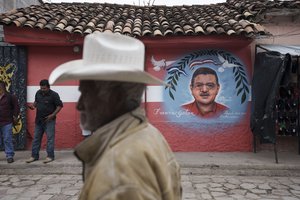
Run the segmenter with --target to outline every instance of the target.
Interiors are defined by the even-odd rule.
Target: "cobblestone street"
[[[0,199],[3,200],[54,200],[73,200],[78,199],[79,192],[82,185],[82,179],[81,175],[0,175]]]
[[[182,175],[183,196],[183,200],[200,200],[205,199],[228,200],[254,199],[275,200],[273,199],[284,200],[295,200],[300,199],[300,177],[288,177],[246,176],[218,176],[186,175]],[[82,186],[81,175],[0,175],[0,200],[73,200],[77,199]]]
[[[182,153],[174,153],[181,166],[183,193],[183,200],[203,200],[207,199],[226,200],[262,199],[265,200],[295,200],[300,199],[300,159],[298,154],[279,152],[280,164],[274,164],[273,152],[262,152],[255,154],[250,152],[238,153],[212,153],[208,152],[196,153]],[[77,199],[83,184],[81,175],[82,169],[82,163],[73,155],[73,151],[56,151],[57,157],[55,161],[45,165],[42,160],[29,164],[25,162],[26,158],[30,155],[30,151],[18,151],[15,157],[15,162],[12,164],[7,164],[4,154],[0,154],[0,200],[73,200]],[[41,157],[45,157],[45,153],[41,152]]]
[[[270,199],[291,200],[295,200],[300,199],[300,177],[293,178],[291,177],[275,177],[259,176],[261,177],[253,176],[191,176],[183,175],[182,178],[182,183],[184,192],[183,199],[186,200],[200,200],[205,199],[228,200],[256,199],[262,199],[266,200]]]

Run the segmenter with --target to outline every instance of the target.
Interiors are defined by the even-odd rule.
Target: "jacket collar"
[[[147,119],[146,118],[144,109],[138,108],[121,116],[117,118],[111,122],[103,126],[96,130],[93,134],[78,145],[75,149],[75,154],[80,160],[89,165],[93,165],[102,155],[106,149],[114,145],[125,138],[129,135],[146,126]]]

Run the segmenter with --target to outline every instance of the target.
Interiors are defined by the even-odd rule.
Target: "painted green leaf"
[[[239,72],[237,70],[235,73],[235,76],[239,76]]]
[[[171,89],[173,89],[176,93],[176,89],[173,83],[171,83]]]
[[[247,78],[243,77],[243,80],[245,84],[248,84]]]
[[[179,74],[175,73],[175,79],[178,80],[178,75]]]
[[[240,84],[241,84],[242,80],[239,80],[236,85],[236,88],[239,88]]]
[[[235,73],[236,69],[237,68],[233,67],[233,73]]]
[[[243,88],[240,88],[237,93],[237,97],[243,90]]]
[[[244,92],[241,98],[241,104],[245,102],[246,98],[246,93]]]
[[[170,80],[174,78],[171,76],[170,77],[169,76],[167,80]]]
[[[177,82],[175,78],[173,81],[174,85],[177,85]]]
[[[247,92],[248,93],[249,93],[249,89],[246,84],[244,87]]]
[[[173,95],[170,89],[169,92],[169,96],[174,100],[175,100]]]

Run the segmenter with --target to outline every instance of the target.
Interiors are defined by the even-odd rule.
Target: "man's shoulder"
[[[128,136],[119,142],[115,144],[111,148],[111,152],[112,150],[114,155],[120,155],[115,157],[117,160],[117,162],[125,164],[130,160],[135,162],[130,163],[133,164],[136,162],[143,163],[145,164],[148,163],[149,159],[151,160],[160,156],[161,156],[161,161],[163,162],[165,155],[171,153],[170,148],[166,140],[160,131],[155,128],[154,126],[147,122],[147,126]],[[124,159],[120,159],[121,156]]]
[[[13,94],[9,92],[6,92],[5,95],[8,99],[10,101],[12,101],[17,98],[16,95]]]
[[[36,96],[41,96],[42,95],[42,91],[40,89],[36,91]]]
[[[161,135],[160,131],[155,128],[154,126],[147,122],[145,122],[144,127],[129,134],[121,140],[114,145],[112,146],[117,146],[117,148],[122,148],[122,146],[131,145],[131,147],[134,147],[142,149],[147,148],[147,147],[148,146],[143,144],[148,144],[156,141],[158,136],[159,138]]]
[[[225,111],[230,109],[226,106],[222,104],[218,103],[216,103],[217,109],[219,111]]]
[[[195,103],[194,100],[193,102],[189,102],[181,105],[181,107],[185,109],[189,109],[193,107]]]
[[[54,94],[58,95],[59,94],[55,91],[51,89],[49,89],[50,94]]]
[[[164,154],[171,154],[168,144],[161,133],[157,130],[150,124],[147,127],[140,130],[135,133],[128,136],[116,143],[108,149],[100,160],[102,167],[107,166],[105,167],[111,168],[107,165],[113,161],[115,168],[124,170],[126,169],[131,170],[138,171],[149,165],[149,162],[154,163],[157,159],[163,163],[167,162],[167,156]]]
[[[5,96],[8,98],[11,98],[12,96],[13,95],[9,92],[5,92],[4,95]]]
[[[60,98],[59,94],[55,91],[50,89],[49,92],[49,94],[53,97],[60,99]]]

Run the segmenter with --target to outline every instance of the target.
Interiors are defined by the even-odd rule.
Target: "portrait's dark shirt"
[[[219,117],[222,114],[227,110],[229,109],[229,108],[221,104],[215,102],[215,108],[214,110],[210,112],[205,114],[201,113],[201,112],[198,108],[197,104],[194,100],[194,102],[188,104],[182,105],[182,108],[187,110],[197,116],[207,118]]]
[[[17,99],[14,95],[10,95],[9,93],[5,93],[3,97],[0,100],[0,126],[3,126],[9,124],[13,122],[13,116],[17,117],[19,113],[19,107]]]
[[[63,104],[59,97],[58,93],[55,92],[51,90],[47,91],[49,92],[44,93],[40,90],[36,93],[35,97],[36,109],[37,109],[36,113],[36,117],[35,122],[38,123],[43,123],[46,117],[54,112],[58,106],[63,107]]]

